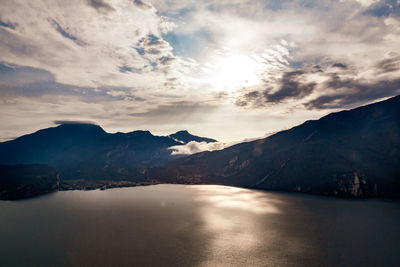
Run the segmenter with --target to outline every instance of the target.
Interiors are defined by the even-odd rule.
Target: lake
[[[89,191],[64,191],[20,201],[0,201],[0,266],[213,266],[398,266],[400,259],[400,202],[387,200],[348,200],[298,194],[280,193],[210,185],[155,185],[149,186]]]

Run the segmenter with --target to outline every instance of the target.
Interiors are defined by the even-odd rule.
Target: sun
[[[213,67],[213,74],[210,78],[210,82],[214,85],[216,90],[227,91],[234,91],[241,87],[246,87],[254,85],[260,82],[259,72],[260,70],[260,63],[248,56],[244,55],[236,54],[226,55],[215,60]]]

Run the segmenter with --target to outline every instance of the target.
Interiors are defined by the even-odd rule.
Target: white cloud
[[[274,133],[268,133],[270,134],[265,134],[264,136],[253,138],[247,138],[239,141],[225,142],[213,142],[209,143],[205,142],[200,142],[192,141],[186,144],[169,147],[168,149],[172,151],[170,155],[189,155],[205,151],[210,151],[221,150],[239,143],[248,142],[256,140],[265,138],[273,134]]]
[[[172,57],[172,48],[167,42],[163,42],[161,47],[157,47],[159,52],[157,55],[143,56],[136,51],[139,41],[151,34],[157,36],[173,28],[173,24],[169,23],[165,17],[158,16],[155,9],[139,9],[130,1],[109,1],[107,5],[113,8],[104,13],[89,5],[87,1],[69,1],[67,5],[65,1],[34,1],[29,2],[16,0],[3,5],[0,13],[0,17],[4,20],[11,21],[17,25],[14,30],[8,29],[2,32],[0,61],[22,65],[26,65],[47,70],[54,74],[58,82],[80,86],[90,86],[94,87],[106,85],[119,86],[149,87],[150,80],[154,88],[161,87],[163,80],[163,76],[153,70],[151,63],[164,56]],[[139,72],[121,73],[119,67],[127,66],[141,71]]]
[[[201,142],[192,141],[184,145],[179,145],[170,147],[169,150],[172,150],[171,155],[189,155],[197,153],[204,151],[209,151],[220,150],[228,146],[227,145],[226,143],[214,142],[213,143]]]

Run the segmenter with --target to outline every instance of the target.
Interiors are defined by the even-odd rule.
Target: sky
[[[0,0],[0,142],[44,128],[54,126],[60,121],[92,122],[101,125],[107,132],[148,130],[157,135],[167,135],[185,128],[194,134],[213,138],[226,142],[264,136],[335,111],[352,108],[400,94],[400,0],[207,0],[31,0]]]

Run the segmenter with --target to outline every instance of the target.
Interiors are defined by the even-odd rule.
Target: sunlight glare
[[[214,75],[211,76],[210,81],[215,87],[216,90],[233,91],[241,87],[255,85],[260,82],[259,73],[261,69],[260,63],[253,59],[247,56],[238,54],[233,54],[231,55],[226,55],[222,58],[218,58],[213,65],[213,71]]]

